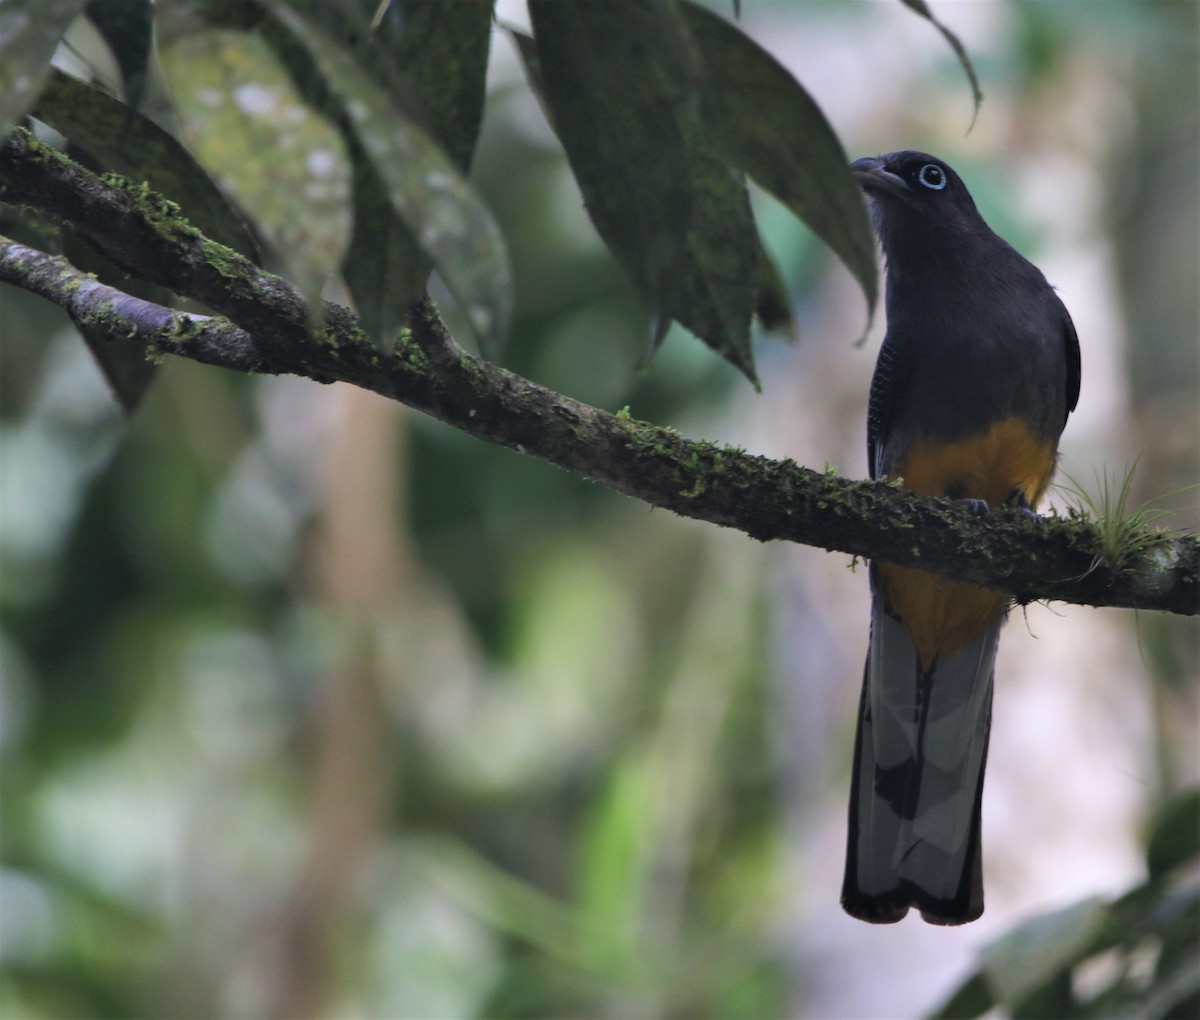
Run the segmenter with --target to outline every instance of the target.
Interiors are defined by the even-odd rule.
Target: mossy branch
[[[415,305],[409,326],[390,355],[370,344],[350,310],[327,302],[323,329],[310,330],[304,298],[292,286],[206,238],[189,225],[175,206],[141,186],[97,177],[22,131],[0,146],[0,197],[53,214],[112,261],[140,278],[200,301],[219,314],[211,317],[180,313],[99,284],[62,259],[0,237],[0,279],[57,303],[91,337],[135,339],[152,356],[170,354],[237,371],[299,375],[321,382],[345,381],[395,399],[477,437],[563,467],[651,505],[738,530],[760,540],[786,540],[894,563],[1004,590],[1021,603],[1044,600],[1200,614],[1200,539],[1157,533],[1117,568],[1106,561],[1100,530],[1088,519],[1049,517],[1037,523],[1018,511],[1002,510],[980,517],[959,502],[925,498],[887,483],[850,480],[702,441],[572,400],[460,349],[429,304]]]

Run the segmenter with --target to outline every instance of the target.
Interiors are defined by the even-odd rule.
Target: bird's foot
[[[1018,489],[1013,491],[1006,501],[1006,505],[1016,509],[1036,527],[1040,527],[1044,519],[1032,509],[1024,491]]]
[[[968,509],[977,517],[983,517],[989,515],[991,511],[989,504],[985,500],[972,498],[958,498],[957,501]]]

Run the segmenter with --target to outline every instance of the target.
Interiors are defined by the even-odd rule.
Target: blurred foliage
[[[237,378],[173,360],[127,422],[61,314],[9,288],[0,297],[0,664],[0,1014],[7,1016],[785,1016],[804,1012],[805,987],[780,914],[791,881],[770,658],[765,552],[740,538],[667,518],[505,450],[488,447],[366,395],[295,380]],[[752,310],[777,325],[819,285],[820,249],[788,213],[800,215],[873,293],[874,256],[854,187],[831,184],[846,162],[823,113],[783,66],[716,13],[677,4],[534,4],[533,33],[493,31],[487,2],[300,0],[291,5],[92,0],[58,52],[67,76],[46,61],[82,3],[5,2],[0,12],[0,117],[31,115],[95,167],[150,181],[206,230],[315,291],[339,277],[374,334],[386,339],[428,275],[459,335],[500,336],[504,365],[587,402],[701,430],[726,415],[740,384],[736,370],[667,326],[678,319],[746,374],[773,355],[749,326]],[[943,1015],[974,1015],[994,1005],[1020,1016],[1195,1013],[1195,794],[1165,803],[1148,839],[1148,882],[1117,901],[1093,900],[1019,929],[996,946]],[[1072,22],[1036,3],[1022,14],[1023,45],[998,62],[1034,90],[1068,51]],[[648,191],[640,220],[610,190],[646,182],[577,127],[578,106],[615,120],[611,135],[654,152],[666,192]],[[573,76],[588,38],[546,30],[542,18],[602,18],[627,80]],[[631,135],[624,101],[652,107],[697,85],[701,111],[671,108],[651,139]],[[514,74],[484,75],[512,34],[564,147]],[[57,227],[0,205],[3,229],[56,246]],[[1179,692],[1195,678],[1174,644],[1146,640]],[[708,281],[728,287],[699,322],[690,301]],[[1119,16],[1153,34],[1162,14],[1132,3]],[[857,5],[822,5],[853,41]],[[652,342],[664,341],[653,371],[635,370]],[[727,229],[745,243],[732,261],[720,246]]]
[[[1148,880],[1111,903],[1095,897],[1025,922],[981,951],[981,966],[933,1016],[945,1020],[980,1016],[999,1006],[1011,1017],[1106,1017],[1185,1018],[1200,1015],[1200,788],[1191,788],[1165,804],[1149,832],[1147,852]]]

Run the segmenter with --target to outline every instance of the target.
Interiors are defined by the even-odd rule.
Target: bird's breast
[[[949,442],[925,439],[914,443],[887,476],[924,495],[983,500],[991,506],[1001,506],[1015,494],[1023,496],[1031,508],[1037,505],[1045,491],[1054,468],[1056,452],[1055,443],[1035,433],[1024,420],[1011,416],[972,436]],[[900,618],[912,638],[924,669],[940,654],[948,654],[977,637],[1009,600],[1005,593],[980,586],[953,581],[919,570],[879,563],[877,580],[888,611]]]

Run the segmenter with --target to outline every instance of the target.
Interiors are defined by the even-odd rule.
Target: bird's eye
[[[946,186],[947,180],[945,172],[937,164],[925,164],[918,173],[918,180],[924,186],[932,190],[943,190]]]

